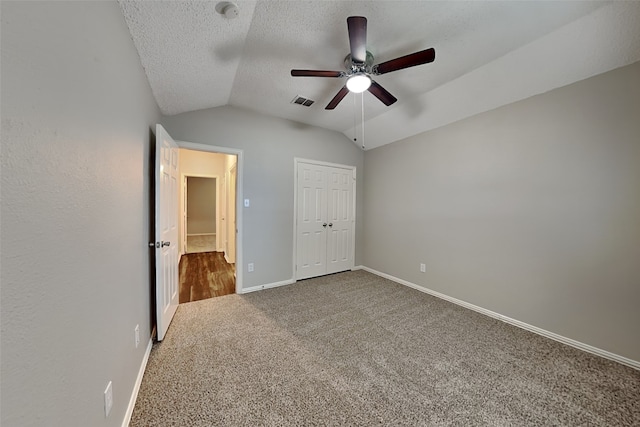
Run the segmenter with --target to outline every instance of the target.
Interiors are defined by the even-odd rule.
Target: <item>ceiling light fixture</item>
[[[354,93],[362,93],[370,87],[371,83],[371,78],[364,73],[357,73],[348,78],[346,85],[349,90]]]

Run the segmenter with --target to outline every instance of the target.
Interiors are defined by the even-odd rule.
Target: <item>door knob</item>
[[[330,228],[331,227],[333,226],[333,223],[330,223],[328,224]]]
[[[323,223],[322,227],[323,226],[325,229],[327,227],[327,223]]]
[[[166,247],[170,246],[170,242],[169,241],[165,242],[163,241],[161,246],[163,247],[168,246]]]

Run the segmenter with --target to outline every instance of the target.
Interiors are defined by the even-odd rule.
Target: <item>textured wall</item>
[[[365,154],[364,262],[366,266],[581,342],[640,362],[640,342],[638,338],[640,287],[640,66],[640,62],[428,132],[392,145],[369,151]],[[426,273],[419,273],[419,263],[426,263]]]
[[[220,153],[213,153],[196,151],[185,149],[179,149],[180,174],[187,174],[195,176],[200,175],[214,176],[214,175],[222,177],[225,171],[225,162],[228,155]]]
[[[2,78],[1,109],[2,118],[1,343],[1,385],[2,407],[1,426],[121,426],[150,335],[149,234],[150,143],[152,126],[161,118],[116,2],[2,2],[1,7]],[[103,392],[109,380],[113,381],[114,405],[108,420],[103,413]],[[134,326],[140,324],[141,345],[135,349]]]
[[[363,152],[352,142],[343,135],[335,132],[250,112],[232,107],[221,107],[163,118],[163,124],[174,139],[191,142],[240,149],[244,149],[243,197],[251,200],[251,207],[243,210],[243,259],[246,273],[246,263],[255,263],[255,272],[243,274],[243,288],[287,280],[293,278],[294,168],[294,158],[297,157],[356,166],[358,177],[357,190],[356,265],[360,264],[359,247],[362,217],[362,172]]]

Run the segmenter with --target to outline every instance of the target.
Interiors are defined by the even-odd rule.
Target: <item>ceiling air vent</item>
[[[296,104],[302,105],[308,107],[312,105],[315,101],[312,100],[298,95],[291,101],[291,103]]]

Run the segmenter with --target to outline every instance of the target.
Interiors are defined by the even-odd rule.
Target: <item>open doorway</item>
[[[237,198],[236,174],[238,159],[238,155],[218,152],[209,152],[180,148],[179,165],[181,178],[180,199],[180,222],[179,299],[180,303],[189,302],[236,293],[237,280],[235,264],[236,256],[236,215],[235,206]]]
[[[209,177],[184,175],[183,180],[184,191],[183,206],[184,227],[183,240],[184,253],[189,254],[195,253],[216,252],[218,248],[217,239],[218,217],[218,178],[213,176]]]

